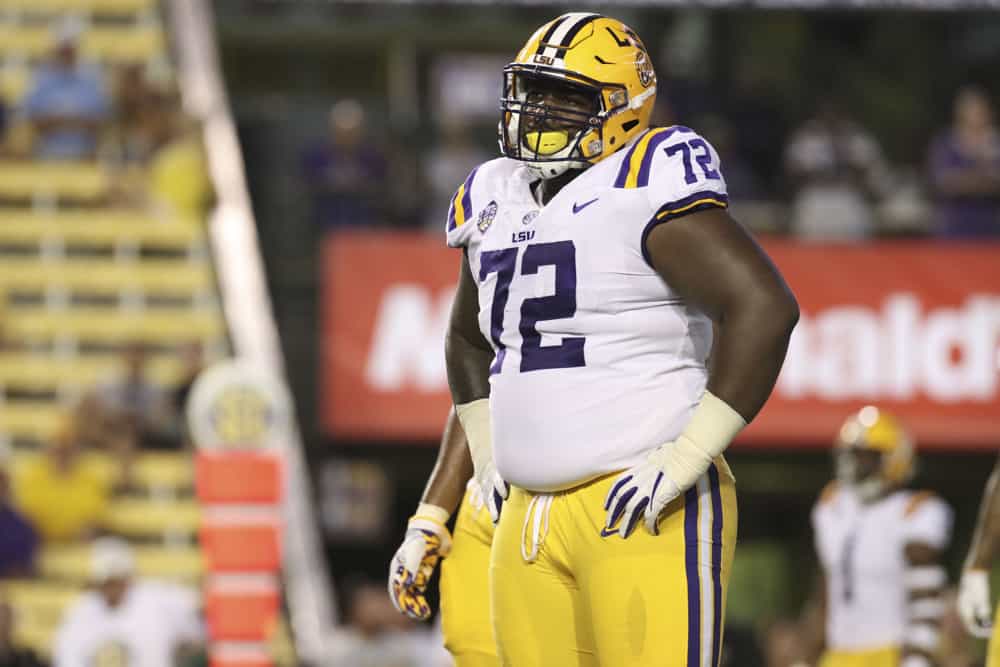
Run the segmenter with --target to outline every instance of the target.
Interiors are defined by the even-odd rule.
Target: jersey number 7
[[[522,301],[519,328],[522,339],[520,372],[550,369],[578,367],[585,365],[584,349],[585,337],[566,337],[557,345],[541,346],[541,336],[536,327],[539,321],[568,318],[575,315],[577,306],[576,295],[577,282],[575,256],[575,246],[571,240],[537,244],[525,247],[521,265],[521,275],[537,274],[540,267],[552,265],[555,269],[555,292],[548,296],[527,298]],[[510,286],[514,278],[519,247],[481,252],[479,280],[484,281],[488,275],[495,272],[497,276],[492,303],[490,323],[490,336],[497,351],[489,374],[495,374],[501,371],[506,351],[502,338],[504,314],[509,296]]]

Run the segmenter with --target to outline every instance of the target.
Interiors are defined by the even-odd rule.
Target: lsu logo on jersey
[[[477,226],[481,234],[485,232],[491,226],[497,214],[498,206],[496,201],[492,200],[480,213],[477,222]]]

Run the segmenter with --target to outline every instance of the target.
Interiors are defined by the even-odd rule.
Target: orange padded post
[[[280,504],[283,494],[283,470],[282,461],[278,454],[271,452],[222,450],[202,450],[196,456],[196,493],[201,504]]]

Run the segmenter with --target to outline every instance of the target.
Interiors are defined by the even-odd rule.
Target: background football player
[[[895,417],[869,405],[847,419],[835,439],[835,480],[826,487],[813,511],[814,540],[824,574],[823,601],[826,646],[819,667],[927,667],[933,664],[938,645],[940,619],[945,609],[941,596],[947,574],[939,561],[950,537],[951,511],[944,501],[929,492],[903,489],[914,472],[913,442]]]
[[[736,532],[734,479],[721,453],[765,402],[777,377],[798,312],[794,297],[760,248],[727,212],[728,199],[717,153],[706,140],[687,127],[648,128],[657,79],[638,35],[620,21],[595,14],[570,12],[540,27],[505,71],[499,141],[505,157],[480,165],[458,189],[449,212],[447,242],[465,250],[446,346],[449,383],[483,494],[501,501],[508,491],[495,472],[512,485],[496,530],[490,564],[492,619],[502,665],[702,666],[718,665],[725,594]],[[719,330],[711,372],[705,363],[713,344],[713,321]]]
[[[989,578],[992,565],[1000,543],[1000,493],[997,488],[1000,483],[1000,461],[998,461],[984,491],[979,517],[971,546],[966,559],[959,590],[958,607],[961,616],[969,632],[980,638],[991,637],[988,655],[987,667],[1000,667],[1000,640],[993,622],[993,608],[991,599]]]
[[[452,411],[444,429],[437,460],[415,514],[410,518],[404,539],[391,562],[389,576],[389,594],[397,610],[416,620],[425,620],[432,614],[426,599],[427,585],[438,562],[444,557],[440,582],[442,628],[445,646],[455,659],[456,667],[494,667],[499,664],[490,622],[487,571],[494,526],[490,515],[500,510],[496,505],[486,508],[475,483],[466,484],[472,473],[472,463],[462,428]],[[461,501],[453,538],[447,527],[448,520]]]

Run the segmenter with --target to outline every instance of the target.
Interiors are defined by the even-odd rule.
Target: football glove
[[[987,638],[991,635],[992,624],[992,608],[990,602],[990,591],[989,572],[979,569],[968,569],[963,572],[960,582],[957,603],[959,613],[968,632],[977,638]]]
[[[492,453],[491,426],[488,398],[456,406],[456,412],[466,434],[474,469],[474,478],[483,500],[488,508],[494,525],[498,522],[502,505],[509,495],[509,486],[500,476],[496,468]]]
[[[448,554],[451,544],[451,537],[446,525],[449,515],[447,511],[437,506],[421,503],[415,515],[410,518],[404,540],[391,561],[388,586],[389,594],[393,604],[398,611],[416,620],[425,620],[432,614],[425,595],[428,583],[440,559]]]
[[[616,478],[605,500],[604,509],[606,513],[605,533],[615,530],[622,539],[629,537],[642,518],[646,529],[652,535],[659,534],[658,523],[660,514],[669,503],[695,484],[708,469],[715,457],[719,455],[746,424],[742,416],[719,398],[706,391],[686,428],[678,438],[653,450],[643,462],[627,470]]]

